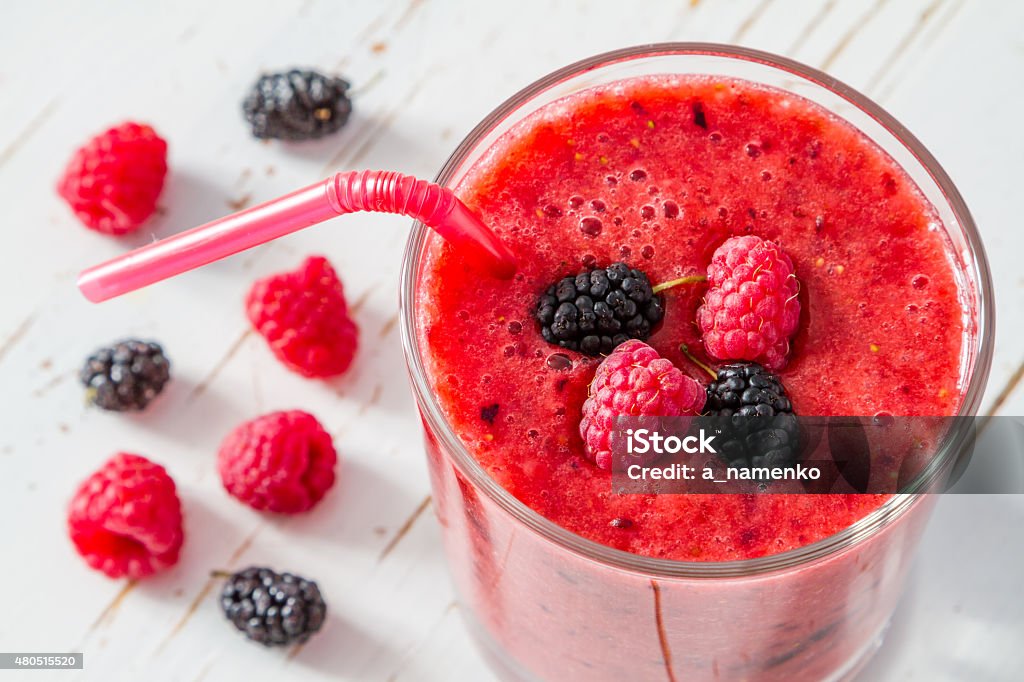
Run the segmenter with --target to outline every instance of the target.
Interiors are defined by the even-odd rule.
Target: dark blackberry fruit
[[[159,343],[128,339],[96,351],[87,359],[79,374],[81,381],[87,389],[87,400],[101,408],[113,411],[125,411],[142,410],[159,394],[170,379],[170,363]]]
[[[608,355],[620,344],[629,339],[646,340],[664,315],[664,305],[661,297],[654,294],[647,275],[618,261],[606,267],[586,271],[562,279],[548,288],[538,301],[536,316],[541,325],[542,336],[549,343],[593,356]]]
[[[799,427],[792,405],[778,376],[756,363],[741,362],[726,365],[718,370],[716,379],[708,384],[704,419],[700,420],[705,429],[710,427],[716,432],[715,445],[719,455],[733,467],[741,468],[758,467],[787,467],[797,464],[799,449]]]
[[[304,140],[319,138],[339,130],[345,125],[352,111],[352,104],[348,95],[349,83],[343,79],[324,75],[312,70],[293,69],[285,72],[262,75],[255,83],[243,103],[243,110],[255,137],[263,139]]]
[[[266,646],[280,646],[304,642],[322,627],[326,617],[326,606],[316,582],[288,573],[278,573],[265,567],[251,567],[227,576],[220,599],[222,609],[229,620],[250,639]]]

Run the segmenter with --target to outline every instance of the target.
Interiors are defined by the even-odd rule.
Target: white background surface
[[[1024,407],[1024,295],[1021,169],[1024,164],[1024,4],[999,0],[785,0],[617,2],[445,2],[441,0],[224,2],[185,0],[173,3],[5,2],[0,28],[0,351],[0,651],[85,651],[86,671],[0,673],[0,679],[119,680],[488,680],[491,676],[466,637],[446,574],[436,524],[427,507],[428,481],[396,327],[398,267],[409,221],[387,216],[349,216],[103,306],[90,306],[73,289],[77,270],[138,245],[315,180],[336,169],[379,167],[432,176],[465,133],[503,98],[556,67],[600,51],[643,42],[681,40],[734,42],[781,53],[826,70],[880,101],[926,143],[957,182],[979,223],[993,264],[1000,320],[986,410],[1019,415]],[[1024,500],[1006,497],[946,497],[937,511],[888,639],[863,680],[1013,680],[1024,676],[1024,601],[1020,589]],[[185,507],[187,543],[179,566],[137,586],[107,580],[81,563],[65,536],[64,508],[75,485],[116,450],[136,451],[165,464],[178,483]],[[361,352],[350,375],[331,383],[305,381],[283,369],[247,327],[240,300],[253,278],[293,266],[312,251],[327,254],[341,272],[363,333]],[[261,515],[226,497],[213,466],[217,444],[233,424],[265,411],[296,407],[314,412],[334,435],[342,461],[338,486],[311,515],[284,519]],[[134,236],[119,241],[82,229],[52,190],[70,151],[92,134],[126,118],[148,121],[169,141],[171,173],[159,216]],[[256,563],[294,570],[320,581],[332,611],[326,630],[298,651],[269,651],[246,643],[222,620],[208,572]],[[306,145],[262,144],[250,139],[238,103],[260,71],[307,65],[347,76],[357,89],[356,114],[342,134]],[[85,409],[74,372],[91,349],[127,334],[163,341],[173,362],[174,382],[152,409],[136,417]]]

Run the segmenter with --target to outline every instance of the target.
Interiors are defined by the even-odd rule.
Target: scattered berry
[[[243,103],[243,110],[255,137],[263,139],[305,140],[319,138],[339,130],[345,125],[352,111],[352,105],[347,93],[351,84],[340,78],[326,76],[315,71],[294,69],[284,72],[263,75],[253,86]]]
[[[638,340],[628,340],[620,345],[599,365],[589,390],[589,396],[584,404],[580,432],[585,444],[585,454],[601,469],[623,470],[626,464],[613,454],[617,445],[613,440],[618,430],[617,418],[623,416],[648,417],[675,417],[700,414],[705,402],[705,391],[701,384],[685,375],[668,360],[661,357],[652,347]],[[652,454],[646,460],[639,455],[628,463],[648,464],[658,455]]]
[[[350,366],[357,347],[358,329],[349,314],[342,284],[329,262],[321,256],[313,256],[306,259],[297,270],[273,275],[255,282],[247,296],[246,305],[248,318],[256,330],[265,338],[276,357],[289,368],[304,376],[312,378],[340,375]]]
[[[156,210],[157,200],[162,190],[167,170],[167,145],[149,125],[126,122],[92,138],[73,155],[58,183],[58,193],[66,200],[82,223],[95,231],[118,236],[127,234],[139,228]]]
[[[718,377],[708,385],[705,414],[711,417],[710,424],[719,434],[715,441],[719,456],[735,468],[795,466],[799,452],[799,426],[791,403],[779,377],[756,363],[734,363],[722,367],[718,372]]]
[[[251,640],[267,646],[279,646],[304,642],[322,627],[326,617],[326,605],[316,583],[290,573],[278,573],[268,568],[250,567],[229,576],[221,592],[220,603],[227,618]]]
[[[746,360],[758,362],[776,371],[784,366],[789,349],[789,340],[796,331],[800,314],[800,306],[797,296],[799,289],[792,262],[778,245],[755,236],[731,237],[716,250],[708,269],[709,286],[704,303],[697,311],[697,322],[702,332],[705,348],[709,355],[720,360]]]
[[[566,277],[549,287],[539,300],[536,315],[541,325],[541,332],[546,342],[593,356],[611,353],[618,345],[629,339],[646,340],[664,315],[663,300],[653,293],[648,277],[641,271],[629,268],[625,263],[617,262],[607,267],[582,272],[574,277]]]
[[[69,535],[77,550],[90,566],[113,578],[143,578],[174,565],[178,559],[183,540],[181,505],[173,482],[163,467],[136,454],[118,453],[81,484],[70,503],[68,519]]]
[[[313,416],[305,412],[294,410],[270,413],[243,423],[228,435],[221,445],[218,454],[218,469],[223,485],[230,494],[255,509],[280,513],[299,513],[311,509],[335,483],[336,452],[330,436]]]
[[[104,410],[121,411],[143,410],[162,391],[170,378],[170,363],[159,343],[128,339],[107,347],[101,348],[89,356],[79,373],[80,380],[86,388],[87,400]]]

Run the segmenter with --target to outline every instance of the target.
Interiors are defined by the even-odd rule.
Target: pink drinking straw
[[[78,278],[78,288],[91,302],[100,302],[163,280],[342,214],[360,211],[395,213],[413,218],[433,228],[471,265],[495,277],[510,278],[515,270],[515,260],[510,250],[449,190],[433,183],[395,172],[381,171],[346,171],[286,195],[143,247],[83,271]]]

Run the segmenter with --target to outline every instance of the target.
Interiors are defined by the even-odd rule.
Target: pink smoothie
[[[804,99],[747,82],[699,77],[658,77],[621,82],[582,93],[543,108],[508,133],[480,160],[459,188],[459,194],[516,252],[521,268],[512,282],[483,278],[465,266],[437,239],[423,268],[418,330],[433,388],[455,432],[496,481],[543,516],[587,538],[634,553],[674,559],[712,561],[749,558],[789,550],[835,534],[884,502],[883,496],[755,496],[613,495],[609,475],[586,460],[577,430],[582,406],[598,360],[546,344],[532,315],[538,294],[560,277],[620,259],[646,272],[654,283],[704,271],[714,249],[732,234],[753,234],[779,241],[793,260],[801,285],[802,320],[788,366],[781,374],[798,412],[804,415],[944,415],[956,412],[963,324],[958,289],[935,211],[895,163],[853,128]],[[680,342],[702,349],[694,319],[704,288],[699,285],[666,291],[666,320],[648,342],[695,378],[707,380],[678,350]]]

